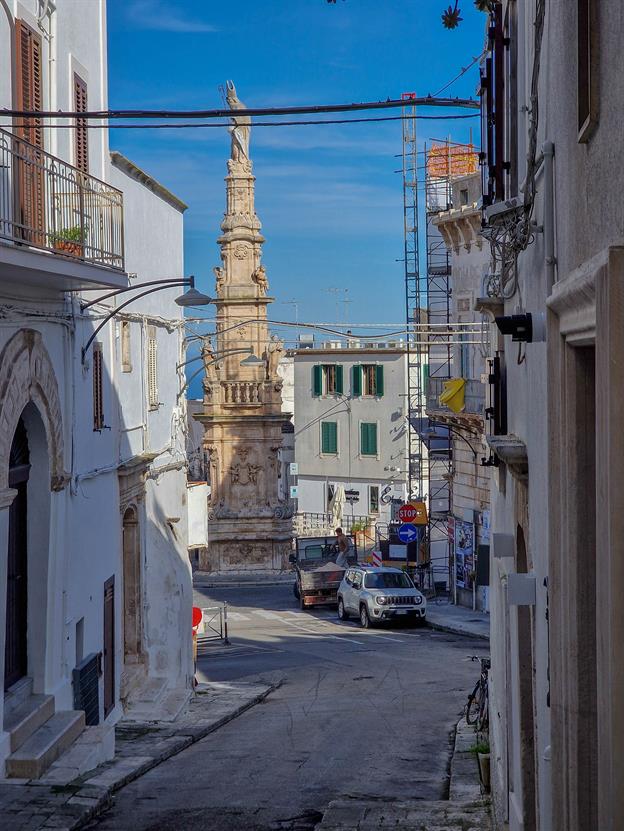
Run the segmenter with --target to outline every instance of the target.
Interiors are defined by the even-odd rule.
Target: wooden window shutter
[[[338,364],[335,368],[335,392],[338,394],[343,394],[343,389],[344,385],[343,378],[343,366]]]
[[[17,110],[39,111],[43,108],[42,85],[42,44],[40,36],[21,20],[17,18],[15,22],[17,65],[16,69],[17,77]],[[21,118],[16,133],[39,148],[43,148],[43,133],[41,119],[35,118]]]
[[[39,149],[43,149],[43,132],[41,118],[19,118],[16,133],[17,137],[15,141],[18,158],[17,170],[18,212],[17,222],[20,236],[26,241],[41,247],[46,246],[45,222],[44,157],[31,147],[19,140],[21,139]],[[39,111],[43,108],[42,85],[42,48],[40,36],[22,21],[18,19],[15,24],[16,50],[17,110]]]
[[[313,396],[321,396],[323,387],[322,370],[322,365],[314,365],[312,371],[312,378]]]
[[[362,422],[360,427],[361,437],[361,455],[377,455],[377,423],[368,423]]]
[[[158,409],[159,403],[159,397],[157,379],[157,344],[156,327],[148,326],[148,338],[147,345],[148,349],[147,362],[148,386],[148,403],[150,410]]]
[[[85,173],[89,172],[88,153],[88,129],[86,119],[76,119],[76,126],[74,131],[75,137],[75,164],[78,169]],[[78,75],[74,73],[74,108],[75,112],[88,112],[87,85]]]
[[[381,397],[384,395],[384,369],[383,365],[376,365],[376,387],[375,392],[376,396]]]
[[[335,454],[338,452],[337,439],[337,423],[333,421],[325,421],[321,423],[321,452],[327,454]]]
[[[351,383],[353,396],[362,396],[362,369],[361,365],[354,365],[352,368],[352,379]]]
[[[104,426],[103,387],[103,362],[102,345],[99,343],[95,343],[93,349],[93,431],[101,431]]]

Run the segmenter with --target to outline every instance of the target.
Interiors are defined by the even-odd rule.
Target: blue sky
[[[220,108],[219,85],[233,78],[241,99],[249,106],[282,106],[398,98],[402,92],[434,93],[480,53],[486,17],[474,9],[471,0],[462,1],[464,22],[455,31],[444,30],[439,19],[445,0],[347,0],[332,6],[321,0],[108,0],[109,72],[109,101],[112,108]],[[267,239],[263,259],[276,302],[270,314],[277,319],[294,320],[295,308],[283,301],[299,301],[299,321],[397,322],[404,319],[403,250],[402,188],[400,174],[401,122],[376,124],[252,129],[251,150],[256,178],[256,207]],[[224,178],[230,142],[225,130],[111,130],[111,147],[121,151],[189,204],[185,222],[186,273],[195,273],[204,291],[213,290],[212,266],[219,264],[217,238],[225,200]],[[418,122],[421,140],[451,136],[454,141],[466,141],[470,125],[478,137],[477,120]],[[478,74],[475,66],[444,95],[474,96]],[[346,289],[350,304],[338,303],[332,288]]]

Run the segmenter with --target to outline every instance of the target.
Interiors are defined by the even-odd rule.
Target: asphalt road
[[[206,606],[225,600],[229,601],[231,646],[213,645],[200,649],[199,680],[227,681],[283,678],[283,685],[264,702],[126,787],[115,798],[113,808],[91,827],[103,831],[273,831],[312,831],[330,800],[341,797],[392,800],[406,798],[436,799],[445,797],[451,734],[476,675],[475,665],[466,660],[469,654],[485,654],[483,642],[421,628],[390,628],[363,630],[354,622],[338,623],[334,609],[301,613],[289,587],[197,590],[196,605]]]

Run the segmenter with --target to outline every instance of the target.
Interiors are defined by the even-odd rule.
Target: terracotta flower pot
[[[80,242],[65,240],[56,240],[53,247],[58,251],[73,256],[82,256],[83,252],[83,247]]]

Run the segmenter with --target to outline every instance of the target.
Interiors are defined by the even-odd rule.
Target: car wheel
[[[343,621],[348,619],[348,614],[346,611],[342,597],[338,598],[338,616],[339,620]]]
[[[371,623],[370,619],[366,605],[362,605],[360,608],[360,621],[362,628],[366,629],[371,627]]]
[[[299,600],[300,598],[300,593],[298,585],[299,584],[295,581],[293,585],[293,593],[296,599]]]

